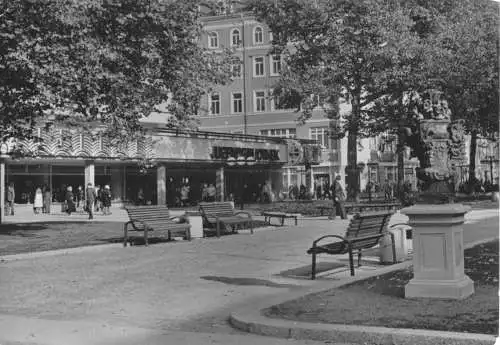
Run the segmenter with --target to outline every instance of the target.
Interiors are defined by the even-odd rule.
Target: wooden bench
[[[220,237],[222,225],[223,227],[230,226],[235,233],[236,227],[241,225],[246,226],[250,226],[251,234],[253,234],[253,220],[250,213],[243,211],[237,211],[236,213],[231,202],[201,202],[199,205],[199,209],[203,219],[204,226],[215,228],[217,237]]]
[[[291,218],[295,220],[295,224],[297,227],[297,215],[295,214],[286,213],[282,212],[270,212],[264,211],[260,214],[265,217],[265,221],[269,224],[271,224],[271,219],[272,217],[279,218],[281,226],[285,225],[284,224],[284,220],[287,218]]]
[[[356,214],[351,220],[344,237],[336,235],[326,235],[314,241],[311,248],[306,252],[312,255],[312,272],[311,277],[314,281],[316,274],[316,256],[323,253],[333,255],[349,254],[349,261],[351,276],[354,276],[354,272],[353,251],[358,250],[358,267],[360,266],[361,256],[361,250],[374,247],[379,244],[379,240],[387,234],[391,234],[392,243],[393,261],[396,262],[396,250],[395,246],[394,235],[387,230],[389,222],[393,212],[381,211],[383,212],[373,212]],[[318,243],[328,238],[330,239],[335,238],[337,241],[321,244]]]
[[[165,237],[169,240],[175,237],[182,237],[187,240],[191,240],[190,231],[190,223],[180,223],[173,220],[175,217],[170,216],[169,209],[165,206],[126,206],[125,208],[129,216],[130,220],[124,224],[124,248],[130,240],[129,231],[142,231],[146,247],[148,244],[148,240],[151,232],[154,237]]]

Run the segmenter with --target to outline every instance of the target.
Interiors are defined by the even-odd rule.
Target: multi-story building
[[[290,164],[283,168],[283,189],[287,189],[291,184],[304,185],[309,178],[319,184],[332,181],[336,173],[345,176],[345,168],[347,164],[347,138],[337,139],[329,128],[335,127],[327,117],[323,107],[319,107],[313,111],[312,116],[304,125],[296,121],[299,116],[297,109],[283,109],[278,107],[276,99],[273,95],[273,88],[280,76],[283,61],[281,56],[272,52],[272,33],[266,25],[257,21],[251,13],[230,13],[203,17],[204,34],[200,43],[209,49],[219,50],[228,48],[233,50],[235,58],[232,69],[234,75],[232,83],[217,89],[202,100],[202,110],[200,114],[201,129],[219,132],[241,133],[277,137],[308,139],[316,140],[322,147],[320,164],[311,166],[310,176],[306,176],[305,166]],[[360,185],[363,190],[368,181],[381,184],[387,180],[394,183],[397,179],[397,162],[394,145],[389,145],[381,138],[359,139],[358,152],[358,161],[366,166],[360,172]],[[416,187],[415,168],[419,162],[406,158],[405,177]],[[350,113],[350,104],[340,102],[340,117]],[[311,183],[310,188],[315,184]]]
[[[205,32],[200,43],[209,49],[219,50],[228,48],[234,51],[233,80],[229,85],[220,87],[209,94],[202,100],[200,113],[201,129],[211,131],[249,134],[276,137],[310,139],[316,140],[322,148],[320,165],[313,165],[307,177],[304,165],[289,165],[283,169],[283,189],[287,189],[292,184],[307,184],[306,179],[310,178],[315,180],[330,181],[335,174],[343,174],[347,156],[346,151],[341,149],[346,144],[340,139],[332,139],[329,133],[330,121],[320,107],[313,112],[312,117],[304,125],[297,122],[299,114],[296,109],[284,109],[279,107],[279,103],[273,95],[273,88],[280,76],[283,63],[281,55],[272,53],[272,33],[267,26],[259,22],[250,13],[235,13],[202,17]],[[344,104],[341,108],[341,113],[349,110]]]

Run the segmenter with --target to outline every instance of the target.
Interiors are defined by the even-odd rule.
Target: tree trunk
[[[476,168],[476,158],[477,144],[477,140],[478,134],[476,130],[471,131],[470,153],[469,151],[469,174],[468,191],[469,193],[473,193],[476,185],[476,176],[475,172]]]
[[[396,193],[398,198],[401,199],[402,195],[402,187],[404,183],[405,174],[404,157],[404,152],[405,154],[403,139],[401,131],[398,131],[397,154],[397,189]]]
[[[346,171],[347,175],[347,194],[350,199],[357,201],[358,197],[359,189],[359,172],[357,168],[357,149],[358,125],[360,114],[360,95],[358,94],[353,96],[351,103],[352,107],[351,122],[349,128],[347,148],[347,154],[348,154]]]

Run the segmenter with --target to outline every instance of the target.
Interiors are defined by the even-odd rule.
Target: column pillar
[[[123,180],[123,170],[121,166],[112,166],[111,169],[111,184],[112,200],[121,201],[124,199]]]
[[[166,205],[167,203],[167,195],[166,182],[167,184],[166,178],[167,180],[166,173],[166,167],[163,165],[159,165],[157,168],[157,205]]]
[[[6,196],[5,175],[5,159],[1,158],[0,159],[0,224],[4,223],[5,217],[5,201]]]
[[[43,185],[46,186],[50,186],[50,165],[48,164],[42,164],[43,180]]]
[[[289,168],[287,168],[287,192],[289,191],[291,184],[291,169]]]
[[[413,263],[414,277],[405,287],[405,298],[411,298],[417,297],[463,299],[474,293],[474,283],[464,272],[464,257],[463,232],[464,214],[470,210],[461,204],[418,204],[405,209],[400,212],[409,216],[409,223],[413,228]]]
[[[94,161],[85,161],[85,186],[87,186],[89,182],[90,183],[94,186],[95,186],[95,166]]]
[[[225,193],[224,189],[225,185],[224,170],[224,168],[222,167],[216,170],[216,194],[217,192],[216,199],[219,201],[224,201],[224,197]]]

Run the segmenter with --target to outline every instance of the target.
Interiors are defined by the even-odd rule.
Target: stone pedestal
[[[195,211],[188,211],[185,213],[188,219],[188,221],[191,226],[190,230],[191,238],[203,238],[203,223],[202,218],[200,213]]]
[[[474,292],[474,285],[472,280],[464,274],[464,259],[463,232],[464,214],[470,210],[460,204],[418,204],[400,211],[409,217],[409,223],[413,228],[413,260],[414,278],[405,286],[405,298],[412,298],[419,297],[461,299],[468,297]]]

